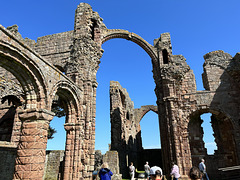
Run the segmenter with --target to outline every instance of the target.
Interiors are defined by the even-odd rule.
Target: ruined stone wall
[[[239,116],[238,103],[239,99],[235,96],[239,91],[239,86],[230,75],[231,73],[238,78],[239,72],[235,67],[232,71],[232,64],[237,64],[236,60],[234,61],[230,55],[221,51],[216,51],[204,55],[205,60],[204,67],[203,80],[206,91],[196,91],[195,76],[185,62],[185,57],[169,55],[169,63],[162,64],[161,71],[162,77],[160,80],[161,88],[157,82],[156,94],[158,98],[159,107],[161,128],[161,137],[166,136],[162,141],[164,155],[168,149],[170,153],[170,161],[177,161],[181,174],[186,174],[192,165],[197,166],[201,158],[205,158],[209,171],[210,177],[217,177],[218,172],[217,169],[222,166],[232,166],[237,164],[238,158],[237,152],[239,148],[234,142],[238,141],[238,135],[239,129],[236,125],[238,121],[237,118]],[[208,156],[203,139],[203,130],[201,126],[202,122],[200,115],[209,112],[213,114],[212,121],[211,121],[218,149],[213,156]],[[166,127],[166,124],[170,125],[167,132],[161,127]],[[226,157],[220,161],[220,156]],[[228,142],[224,141],[228,138]]]
[[[212,125],[216,144],[217,144],[217,150],[214,155],[214,164],[211,166],[213,172],[216,167],[216,163],[218,168],[234,166],[239,164],[239,134],[240,130],[239,125],[239,99],[237,94],[239,94],[239,78],[240,74],[239,67],[240,59],[237,53],[232,59],[232,56],[222,51],[216,51],[208,53],[204,56],[205,60],[204,67],[204,72],[203,76],[204,80],[204,86],[209,88],[210,92],[215,91],[209,106],[210,112],[213,114],[211,120]],[[216,170],[215,175],[220,174]]]
[[[188,65],[187,66],[186,60],[183,56],[179,55],[171,55],[171,43],[165,43],[161,42],[166,35],[159,39],[159,43],[155,43],[155,47],[159,49],[166,49],[168,53],[168,57],[161,52],[159,60],[161,65],[159,71],[155,66],[154,75],[156,86],[155,92],[156,92],[159,116],[161,137],[162,153],[164,165],[163,168],[167,175],[172,167],[170,165],[172,161],[176,161],[179,166],[181,175],[183,175],[188,173],[191,166],[191,158],[189,147],[187,127],[188,127],[188,120],[189,113],[195,106],[195,101],[194,97],[192,93],[196,92],[196,87],[194,74]],[[161,77],[156,75],[161,74]],[[169,157],[166,160],[165,157]]]
[[[66,65],[70,58],[70,54],[73,44],[73,35],[74,31],[69,31],[45,36],[37,38],[37,42],[28,38],[23,39],[21,35],[18,31],[18,25],[14,25],[7,28],[7,29],[15,35],[17,36],[15,37],[33,50],[40,54],[43,57],[49,62],[59,69],[60,71],[65,72]]]
[[[120,173],[125,177],[128,176],[128,166],[132,161],[136,166],[138,163],[138,154],[142,149],[141,137],[140,126],[139,122],[136,122],[134,115],[134,105],[129,96],[126,89],[122,88],[119,82],[111,81],[110,84],[110,100],[111,104],[110,106],[111,128],[111,150],[115,150],[118,152],[119,156]]]
[[[46,154],[46,160],[45,165],[44,178],[42,179],[47,180],[58,180],[62,178],[61,176],[63,171],[63,166],[64,150],[56,150],[52,151],[47,151]]]
[[[123,175],[119,174],[119,159],[118,152],[116,151],[107,151],[105,155],[103,155],[103,162],[107,162],[109,166],[109,169],[112,171],[113,175],[111,178],[113,180],[122,180],[122,176]]]
[[[107,151],[106,154],[103,155],[103,162],[107,162],[110,170],[114,173],[112,174],[119,174],[119,165],[118,152],[116,151]]]
[[[192,166],[198,164],[198,159],[205,158],[211,171],[210,175],[216,179],[218,167],[239,165],[240,159],[239,99],[240,89],[240,53],[236,54],[233,58],[228,54],[221,51],[216,51],[206,54],[205,58],[203,79],[205,91],[197,91],[194,74],[186,62],[184,57],[180,55],[172,55],[172,46],[169,32],[162,34],[160,38],[154,40],[154,46],[152,46],[139,36],[124,30],[108,30],[97,13],[92,10],[91,6],[85,3],[81,3],[76,10],[74,30],[60,34],[46,36],[39,38],[37,43],[29,39],[23,39],[15,26],[6,29],[0,26],[0,65],[12,73],[19,81],[21,88],[12,88],[23,90],[23,97],[20,92],[16,93],[10,88],[6,91],[2,90],[1,98],[10,95],[18,98],[24,107],[15,114],[19,117],[14,117],[11,139],[10,138],[10,126],[0,128],[7,132],[5,140],[19,143],[17,155],[15,179],[32,177],[37,178],[42,177],[47,139],[46,134],[49,123],[53,115],[51,111],[51,100],[57,95],[62,101],[68,115],[66,124],[67,138],[63,179],[90,179],[94,166],[96,93],[97,84],[96,75],[103,52],[101,48],[102,43],[112,38],[122,38],[130,40],[142,47],[151,57],[153,65],[153,75],[156,85],[155,91],[157,99],[162,148],[163,168],[165,173],[169,174],[171,161],[176,161],[179,166],[182,178],[188,178],[187,174]],[[133,105],[125,90],[116,83],[110,89],[111,97],[111,120],[113,125],[112,132],[112,149],[119,152],[120,173],[128,172],[125,165],[136,158],[141,147],[140,125],[136,122]],[[218,149],[213,157],[207,157],[202,136],[200,114],[212,112],[212,125]],[[1,109],[1,117],[12,107],[5,104]],[[41,161],[37,168],[33,170],[28,167],[37,165],[31,160]],[[60,71],[64,71],[67,76],[63,75]],[[10,87],[10,84],[2,87]],[[61,70],[55,69],[53,65]]]
[[[7,142],[0,142],[0,158],[1,156],[0,167],[1,171],[0,175],[0,179],[8,180],[12,180],[13,178],[14,169],[16,154],[17,156],[17,147],[11,143]]]
[[[38,53],[55,66],[59,68],[59,70],[64,71],[65,73],[65,68],[67,61],[69,61],[70,56],[70,52],[73,45],[73,31],[67,31],[69,32],[65,32],[51,35],[40,37],[37,40],[37,42],[32,48]]]

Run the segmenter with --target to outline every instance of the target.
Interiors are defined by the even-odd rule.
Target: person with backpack
[[[99,174],[100,180],[111,180],[111,176],[114,174],[109,170],[111,169],[108,169],[108,163],[106,162],[105,161],[102,165],[101,170],[100,168]]]
[[[134,168],[133,163],[132,161],[130,167],[129,165],[129,169],[130,179],[133,180],[134,180],[135,172],[135,166]]]

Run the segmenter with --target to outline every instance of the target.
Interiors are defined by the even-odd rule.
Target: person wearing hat
[[[153,166],[150,170],[150,176],[152,180],[162,180],[163,174],[162,173],[162,169],[161,168],[157,166]]]

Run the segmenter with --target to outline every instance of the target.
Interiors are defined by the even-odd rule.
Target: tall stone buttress
[[[93,12],[91,6],[85,3],[78,4],[75,14],[75,22],[73,36],[73,45],[70,54],[70,58],[65,67],[66,75],[70,77],[83,91],[84,96],[82,103],[82,108],[83,112],[81,112],[82,115],[79,119],[79,125],[82,126],[74,131],[83,131],[76,133],[80,138],[79,151],[81,151],[81,160],[82,164],[85,164],[81,168],[83,172],[82,177],[86,178],[91,176],[90,172],[94,171],[94,164],[95,160],[94,156],[95,152],[95,125],[96,93],[97,83],[96,78],[96,74],[99,67],[100,59],[102,55],[102,51],[98,41],[99,41],[99,32],[101,28],[105,28],[105,26],[102,22],[102,20],[96,12]]]

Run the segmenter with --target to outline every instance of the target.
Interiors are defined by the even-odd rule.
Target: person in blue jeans
[[[100,168],[99,174],[100,180],[111,180],[111,176],[114,174],[109,170],[111,169],[108,169],[108,163],[106,162],[105,161],[102,165],[101,170]]]
[[[199,164],[199,169],[203,174],[202,180],[204,180],[205,177],[207,179],[205,180],[209,180],[209,178],[206,171],[206,166],[204,162],[206,161],[204,160],[203,158]]]

